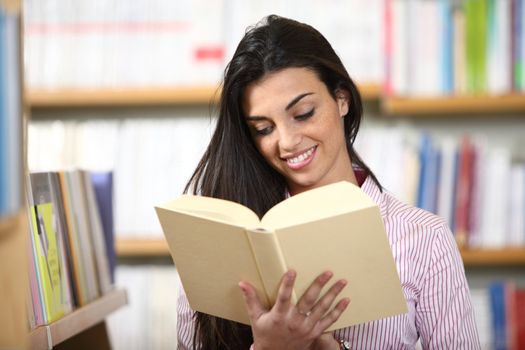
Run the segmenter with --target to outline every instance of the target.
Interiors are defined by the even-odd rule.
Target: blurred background
[[[115,284],[127,289],[130,304],[107,317],[110,338],[115,349],[162,349],[175,347],[177,277],[152,206],[168,201],[181,193],[210,138],[216,115],[215,105],[223,71],[246,28],[272,13],[314,25],[331,43],[359,88],[365,104],[363,125],[355,147],[386,189],[402,200],[443,216],[452,228],[463,255],[483,347],[490,350],[503,342],[509,346],[525,336],[525,268],[525,5],[523,0],[267,0],[134,0],[24,0],[23,5],[23,68],[27,117],[27,164],[30,171],[56,171],[75,168],[111,174],[113,181],[114,248],[116,257]]]

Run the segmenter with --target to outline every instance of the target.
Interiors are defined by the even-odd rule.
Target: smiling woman
[[[267,162],[285,178],[289,192],[293,195],[306,190],[338,181],[345,180],[356,183],[350,158],[346,148],[344,129],[344,118],[348,112],[349,94],[342,90],[336,92],[336,98],[332,97],[325,84],[321,82],[315,72],[306,68],[287,68],[268,74],[262,79],[249,85],[246,89],[243,102],[243,110],[253,135],[255,146]]]
[[[362,116],[362,107],[359,92],[329,42],[311,26],[278,16],[270,16],[246,32],[225,71],[217,125],[211,141],[186,188],[193,193],[235,201],[249,207],[260,216],[287,196],[332,183],[345,180],[357,185],[379,205],[409,311],[402,315],[325,333],[351,302],[347,297],[333,303],[349,280],[330,281],[332,273],[328,270],[316,278],[295,305],[291,302],[291,292],[296,275],[295,271],[288,271],[282,278],[276,304],[269,309],[263,307],[253,287],[245,281],[239,281],[251,323],[250,327],[191,310],[183,292],[178,307],[178,329],[179,349],[246,349],[252,346],[257,350],[270,349],[413,349],[419,339],[424,348],[449,349],[479,349],[479,342],[462,262],[451,233],[442,219],[420,209],[403,204],[382,189],[377,179],[355,151],[353,146]],[[341,247],[335,254],[345,254],[345,247]]]

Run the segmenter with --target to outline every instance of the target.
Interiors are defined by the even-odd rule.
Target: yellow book
[[[57,240],[57,233],[53,223],[53,207],[52,203],[45,203],[35,205],[31,207],[32,228],[35,256],[37,263],[38,276],[43,298],[42,302],[45,312],[45,323],[50,323],[62,317],[65,313],[63,299],[62,281],[67,278],[61,268]]]
[[[298,194],[283,201],[269,210],[261,220],[249,208],[233,202],[201,196],[184,196],[156,208],[173,259],[192,309],[249,325],[249,320],[238,284],[241,280],[248,281],[256,288],[259,298],[268,307],[274,304],[282,275],[289,269],[297,270],[293,299],[294,303],[318,275],[327,270],[334,272],[333,280],[346,279],[348,284],[336,301],[347,296],[351,298],[351,303],[330,330],[341,328],[408,312],[395,265],[378,206],[358,187],[348,182],[340,182]]]

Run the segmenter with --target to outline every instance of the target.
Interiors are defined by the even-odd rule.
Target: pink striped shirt
[[[360,187],[378,204],[383,219],[409,311],[409,313],[338,330],[333,333],[335,339],[348,341],[353,349],[414,349],[419,338],[423,349],[481,349],[468,287],[461,257],[454,239],[444,220],[437,216],[426,211],[402,203],[386,192],[382,193],[369,176]],[[179,349],[191,349],[194,326],[193,315],[183,291],[181,291],[178,307],[178,337]]]

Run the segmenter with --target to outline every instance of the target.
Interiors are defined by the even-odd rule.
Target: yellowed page
[[[281,202],[269,210],[264,216],[261,221],[265,227],[270,227],[277,229],[289,226],[294,226],[300,223],[304,223],[339,215],[347,212],[377,206],[359,187],[348,182],[338,182],[333,184],[314,189],[291,197]]]
[[[348,284],[339,298],[349,296],[352,301],[340,318],[329,330],[335,329],[408,312],[402,291],[399,278],[378,208],[376,206],[353,211],[349,210],[346,214],[290,227],[277,231],[277,235],[287,267],[297,269],[296,294],[299,298],[317,275],[326,270],[331,270],[334,274],[332,281],[342,278],[347,280]],[[324,207],[324,201],[316,202],[315,207]],[[347,202],[352,202],[353,198],[348,198]]]
[[[189,212],[196,216],[224,223],[241,226],[257,226],[260,224],[258,216],[250,209],[240,204],[233,202],[209,197],[199,196],[184,195],[166,204],[158,207],[176,211]]]
[[[157,207],[156,211],[169,246],[172,257],[179,274],[191,307],[195,310],[243,323],[250,324],[245,308],[238,282],[242,280],[249,281],[256,289],[260,297],[264,299],[264,290],[245,230],[242,226],[207,220],[163,207]]]
[[[276,301],[278,291],[281,278],[287,270],[285,262],[282,255],[280,247],[274,232],[261,229],[252,229],[247,231],[247,236],[251,244],[253,255],[255,259],[265,291],[267,298],[265,301],[267,306],[274,305]],[[295,302],[297,297],[293,294],[291,299]]]

